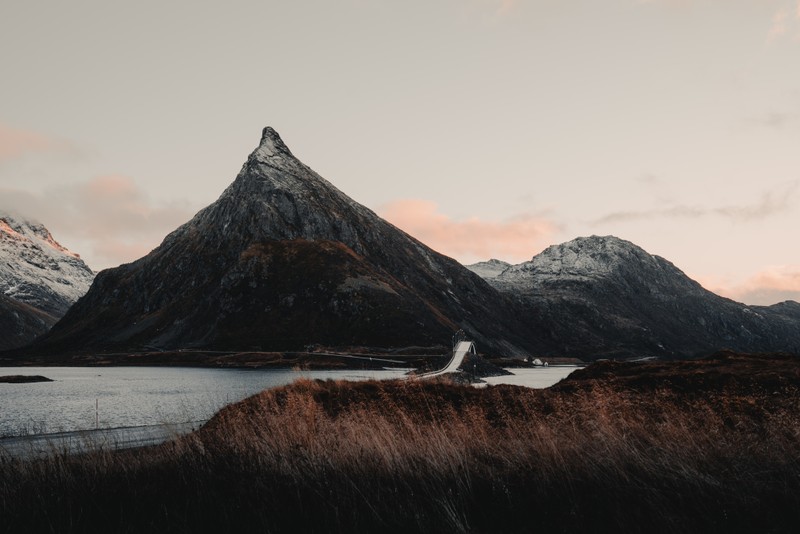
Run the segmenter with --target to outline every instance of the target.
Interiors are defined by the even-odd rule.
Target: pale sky
[[[711,290],[748,303],[768,304],[800,296],[800,0],[381,0],[209,2],[4,1],[0,7],[0,205],[45,223],[61,243],[77,252],[96,270],[134,260],[158,245],[165,235],[215,199],[234,178],[267,124],[277,129],[294,154],[346,193],[438,250],[465,263],[496,257],[517,264],[553,244],[588,235],[616,235],[666,258]]]

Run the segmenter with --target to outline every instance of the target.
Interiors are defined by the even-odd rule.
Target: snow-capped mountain
[[[741,351],[786,351],[800,354],[800,304],[790,302],[770,307],[747,306],[715,295],[694,282],[671,263],[619,238],[591,236],[552,246],[528,262],[513,266],[494,260],[471,266],[481,277],[409,236],[345,195],[296,158],[273,129],[265,127],[258,147],[251,153],[235,180],[216,201],[166,237],[160,246],[138,261],[99,273],[90,289],[49,332],[25,351],[39,356],[132,352],[147,349],[297,350],[312,345],[341,349],[356,347],[383,348],[448,346],[452,332],[462,327],[485,352],[508,356],[570,356],[583,358],[660,356],[669,358],[688,357],[728,348]]]
[[[88,293],[38,345],[45,351],[53,347],[66,351],[201,347],[235,350],[273,350],[296,349],[312,344],[333,347],[447,346],[455,329],[464,328],[485,350],[508,354],[523,354],[531,351],[511,301],[455,261],[433,251],[345,195],[295,157],[272,128],[265,128],[258,147],[251,153],[238,176],[216,201],[166,238],[156,250],[132,263],[101,272]]]
[[[0,348],[8,348],[22,344],[45,332],[87,291],[95,275],[78,255],[61,246],[43,225],[8,213],[0,213],[0,292],[5,298],[0,309],[5,324],[9,324],[0,342]]]
[[[724,348],[745,351],[784,351],[800,353],[800,305],[791,302],[768,307],[748,306],[719,296],[705,289],[664,258],[650,254],[632,243],[612,236],[590,236],[549,247],[530,261],[508,267],[500,273],[485,277],[487,281],[502,292],[518,300],[527,310],[528,321],[544,329],[555,344],[557,354],[593,358],[608,356],[645,356],[684,357]]]
[[[663,290],[663,298],[669,299],[672,295],[689,293],[698,294],[707,293],[700,285],[689,278],[670,262],[661,257],[650,254],[631,242],[612,236],[578,237],[566,243],[551,246],[527,262],[511,266],[494,277],[498,286],[525,292],[545,291],[549,288],[557,288],[574,285],[595,283],[601,280],[612,279],[625,282],[629,285],[646,284],[650,294]]]

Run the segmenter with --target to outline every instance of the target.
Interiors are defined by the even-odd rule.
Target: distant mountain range
[[[77,255],[59,244],[43,225],[8,213],[0,213],[0,350],[22,346],[48,331],[79,297],[86,293],[94,277],[94,273]]]
[[[654,356],[672,358],[686,357],[724,348],[747,352],[780,351],[800,353],[800,304],[790,301],[770,306],[749,306],[724,298],[704,289],[667,260],[650,254],[632,243],[612,236],[603,237],[591,236],[550,247],[529,261],[515,266],[495,260],[467,266],[483,277],[500,292],[515,300],[525,311],[526,321],[545,333],[554,355],[568,354],[583,358]]]
[[[463,328],[484,353],[500,356],[646,357],[682,358],[727,348],[742,351],[786,351],[800,354],[800,303],[787,302],[767,307],[743,305],[708,292],[667,261],[619,238],[594,236],[556,245],[518,266],[495,260],[465,267],[431,249],[346,196],[295,157],[272,128],[264,128],[259,146],[251,153],[238,176],[218,200],[166,237],[162,244],[141,260],[99,273],[89,290],[44,337],[11,357],[187,349],[246,351],[304,350],[310,347],[348,350],[387,351],[405,347],[435,347],[446,352],[453,332]]]

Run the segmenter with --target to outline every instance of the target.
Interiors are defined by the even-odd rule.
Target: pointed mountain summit
[[[258,147],[251,153],[235,180],[216,201],[166,237],[160,246],[138,261],[99,273],[91,289],[32,351],[40,353],[63,351],[74,353],[152,349],[293,350],[312,345],[340,348],[367,347],[447,346],[453,331],[463,328],[470,333],[485,351],[518,355],[530,349],[512,301],[451,259],[433,251],[351,199],[296,158],[273,128],[264,128]]]
[[[650,254],[633,243],[611,236],[590,236],[549,247],[530,261],[509,267],[497,275],[486,278],[489,283],[525,307],[529,325],[537,325],[555,346],[554,355],[570,354],[587,359],[603,357],[689,357],[725,348],[747,352],[782,351],[800,353],[800,323],[796,303],[786,303],[769,307],[747,306],[719,296],[705,289],[664,258]]]

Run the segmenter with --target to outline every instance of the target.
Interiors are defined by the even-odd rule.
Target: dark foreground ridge
[[[800,359],[794,355],[784,354],[741,354],[730,351],[721,351],[701,359],[669,362],[659,361],[637,362],[602,361],[576,371],[554,388],[563,391],[578,388],[592,387],[597,384],[644,393],[652,393],[664,388],[688,396],[727,393],[734,395],[767,395],[784,391],[793,391],[800,383]]]
[[[727,353],[691,363],[597,363],[544,391],[504,385],[482,389],[436,382],[410,381],[356,383],[308,381],[261,393],[222,410],[199,431],[158,447],[28,462],[0,461],[0,531],[125,532],[461,532],[797,532],[800,527],[800,380],[797,360],[779,355],[746,356]]]

